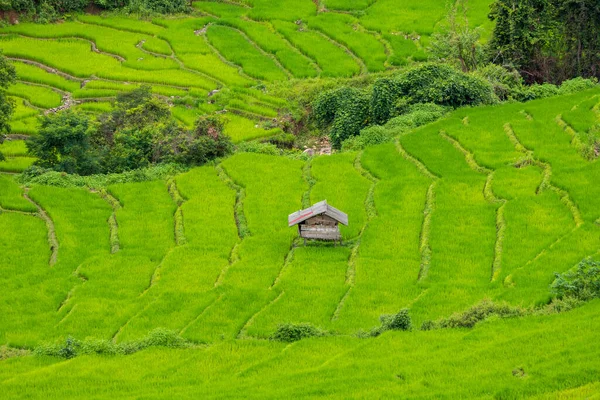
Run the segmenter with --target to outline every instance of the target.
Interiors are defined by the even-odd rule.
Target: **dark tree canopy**
[[[15,69],[11,62],[4,56],[0,49],[0,144],[2,144],[4,140],[4,134],[10,133],[10,123],[9,125],[10,118],[14,110],[14,102],[6,95],[6,91],[10,85],[14,83],[16,79],[16,74]],[[0,153],[0,162],[4,159],[3,153]]]
[[[122,172],[150,166],[159,163],[172,162],[190,165],[201,165],[213,159],[224,156],[232,151],[232,145],[229,137],[223,134],[223,123],[216,117],[201,117],[192,131],[184,127],[172,118],[169,106],[166,102],[152,95],[150,87],[144,86],[131,92],[118,95],[112,111],[95,118],[86,114],[69,111],[43,117],[40,133],[27,142],[30,153],[39,158],[36,164],[42,167],[64,172],[85,175],[100,173]]]
[[[496,0],[491,7],[490,18],[496,23],[490,45],[492,62],[517,68],[528,82],[558,82],[578,76],[589,77],[600,77],[600,3],[596,0]]]

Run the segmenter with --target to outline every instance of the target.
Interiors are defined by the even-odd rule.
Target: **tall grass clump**
[[[289,323],[287,324],[282,324],[278,326],[276,331],[271,335],[270,340],[291,343],[307,338],[325,336],[326,332],[308,323],[295,324]]]
[[[195,345],[183,338],[175,331],[162,328],[157,328],[148,333],[148,335],[137,341],[118,343],[109,340],[91,339],[79,340],[69,335],[62,343],[40,345],[34,349],[34,354],[40,356],[48,356],[69,359],[82,355],[90,355],[94,354],[109,355],[127,355],[135,353],[151,347],[180,348],[189,348]]]

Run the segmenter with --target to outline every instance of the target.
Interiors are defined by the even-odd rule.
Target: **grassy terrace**
[[[73,107],[92,113],[110,110],[115,95],[149,82],[156,94],[173,99],[172,113],[181,123],[191,127],[199,115],[220,112],[234,143],[281,134],[263,121],[275,119],[288,102],[269,93],[269,85],[288,80],[356,76],[380,72],[426,58],[425,49],[436,24],[446,15],[442,1],[426,0],[409,5],[393,0],[245,0],[228,2],[196,1],[194,17],[146,21],[86,15],[60,24],[44,26],[24,23],[0,29],[0,49],[15,62],[19,81],[8,93],[16,102],[12,137],[0,147],[7,160],[0,162],[0,336],[0,388],[3,398],[307,398],[593,398],[600,390],[600,346],[596,338],[600,322],[600,304],[597,299],[568,312],[506,319],[492,318],[470,329],[418,330],[422,322],[444,318],[487,300],[527,307],[548,303],[555,272],[566,272],[586,257],[600,256],[600,163],[582,158],[571,132],[585,133],[599,121],[600,89],[525,103],[458,109],[440,120],[397,137],[392,143],[305,161],[246,152],[160,181],[113,184],[101,189],[33,185],[24,189],[13,174],[32,165],[21,136],[35,134],[38,115],[73,98],[80,102]],[[91,354],[69,359],[31,354],[30,350],[44,343],[64,343],[67,336],[111,346],[138,343],[157,327],[172,330],[191,345],[183,349],[153,347],[128,355]],[[349,214],[350,225],[341,229],[344,245],[302,244],[295,229],[286,227],[287,214],[324,199]],[[387,332],[377,338],[357,335],[380,325],[380,315],[395,313],[408,307],[415,329],[411,332]],[[268,340],[281,323],[309,323],[329,333],[290,344]],[[486,0],[470,1],[470,23],[488,29]]]

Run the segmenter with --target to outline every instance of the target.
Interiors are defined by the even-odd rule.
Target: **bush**
[[[403,106],[407,101],[401,98],[401,94],[400,87],[394,79],[387,78],[383,78],[377,80],[373,86],[371,101],[371,114],[372,122],[376,124],[383,124],[396,114],[397,110]]]
[[[485,300],[462,313],[455,313],[450,318],[442,319],[434,323],[428,323],[427,328],[430,329],[434,326],[440,328],[472,328],[478,323],[492,316],[497,316],[503,318],[527,315],[526,314],[530,311],[517,307],[513,307],[507,304],[497,304],[489,300]]]
[[[595,78],[587,79],[580,77],[578,77],[573,79],[564,81],[561,85],[559,90],[559,94],[571,94],[596,87],[598,84],[598,80]]]
[[[188,9],[189,2],[186,0],[130,0],[129,6],[127,7],[128,11],[135,13],[139,13],[143,15],[166,14],[185,13]]]
[[[39,346],[34,349],[34,354],[41,356],[50,356],[68,359],[81,355],[101,354],[108,355],[125,355],[132,354],[150,347],[187,348],[192,346],[193,344],[179,336],[177,332],[168,330],[163,328],[157,328],[149,333],[147,336],[138,341],[119,343],[115,343],[108,340],[88,339],[81,341],[70,336],[66,338],[65,342],[60,344],[48,344]]]
[[[323,336],[325,335],[325,332],[318,328],[317,328],[310,324],[306,323],[296,324],[292,324],[288,323],[279,325],[276,331],[270,338],[271,340],[290,343],[298,341],[305,338]]]
[[[569,271],[563,274],[555,274],[556,278],[551,287],[552,293],[559,299],[571,298],[583,301],[587,301],[600,296],[600,263],[591,259],[586,259],[579,263],[574,271]]]
[[[370,97],[366,92],[358,89],[346,87],[326,92],[318,96],[312,104],[312,116],[317,126],[322,129],[329,128],[329,134],[333,147],[339,149],[343,141],[352,136],[358,135],[361,129],[365,127],[369,123]]]
[[[408,331],[412,330],[412,321],[408,309],[402,309],[396,314],[390,314],[392,315],[385,314],[380,316],[381,326],[374,328],[369,332],[358,331],[357,335],[359,337],[376,337],[387,331],[393,330],[400,331]]]
[[[522,89],[524,83],[522,77],[519,72],[513,69],[508,69],[502,66],[494,64],[487,64],[487,65],[475,71],[474,75],[483,78],[491,84],[497,97],[501,100],[507,100],[511,98],[518,98],[519,94]]]
[[[391,140],[394,134],[389,130],[381,126],[375,125],[361,130],[359,135],[345,140],[342,145],[342,151],[350,151],[361,150],[367,147],[387,142]]]
[[[409,313],[408,309],[401,309],[397,314],[389,315],[382,315],[380,318],[381,323],[384,330],[397,330],[408,331],[412,330],[412,322]]]
[[[411,103],[433,103],[456,108],[468,105],[494,104],[498,101],[491,84],[485,80],[479,77],[463,73],[450,66],[442,64],[425,64],[400,75],[395,81],[401,96],[408,98]]]
[[[244,152],[261,154],[274,155],[280,155],[281,151],[274,144],[268,143],[264,143],[256,141],[248,141],[246,142],[242,142],[236,145],[236,152]]]
[[[515,96],[515,99],[522,102],[527,101],[546,98],[558,95],[559,93],[559,88],[555,85],[546,83],[544,84],[535,84],[525,88],[517,92]]]
[[[446,108],[432,103],[427,103],[425,104],[415,104],[409,107],[407,113],[399,116],[392,119],[386,124],[386,128],[396,131],[397,134],[435,121],[442,117],[446,112]]]

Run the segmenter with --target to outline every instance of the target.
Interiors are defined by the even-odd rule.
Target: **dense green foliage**
[[[600,297],[600,263],[590,259],[581,262],[574,271],[570,271],[563,274],[556,274],[556,279],[552,286],[552,290],[558,298],[574,298],[584,301],[588,301],[595,298]]]
[[[200,165],[231,152],[232,146],[229,138],[223,134],[223,124],[215,117],[199,117],[194,130],[188,130],[173,120],[167,103],[152,95],[150,87],[144,86],[133,91],[118,95],[112,112],[101,114],[95,122],[89,115],[70,111],[47,116],[42,119],[40,133],[27,142],[30,153],[38,158],[36,165],[58,171],[83,175],[102,173],[117,173],[147,167],[154,164],[174,162],[189,165]]]
[[[343,141],[357,135],[364,127],[374,124],[384,125],[392,118],[411,111],[410,106],[422,103],[431,103],[442,106],[456,108],[469,105],[495,104],[499,100],[494,93],[493,87],[488,81],[476,76],[463,73],[450,66],[442,64],[426,64],[408,70],[392,78],[378,79],[367,91],[346,86],[319,94],[312,104],[312,117],[319,128],[328,129],[333,145],[339,149]]]
[[[15,105],[14,100],[7,96],[7,91],[10,85],[14,84],[16,77],[16,72],[14,67],[0,51],[0,146],[4,140],[4,134],[10,132],[11,127],[9,121],[14,111]],[[4,154],[0,150],[0,161],[3,161],[5,158]]]
[[[600,40],[597,33],[600,28],[600,5],[594,0],[496,0],[492,6],[490,17],[495,23],[492,39],[490,45],[491,57],[494,62],[504,65],[512,65],[518,69],[529,82],[558,82],[579,76],[588,77],[600,77],[599,60]]]
[[[91,2],[87,0],[3,0],[0,4],[0,9],[4,11],[15,11],[23,14],[39,23],[44,23],[53,22],[67,14],[84,11]],[[103,9],[110,10],[122,9],[126,12],[137,13],[143,15],[186,13],[189,9],[189,2],[186,0],[93,0],[91,3]]]
[[[43,157],[21,176],[0,175],[0,389],[6,398],[313,398],[522,398],[585,397],[598,392],[598,264],[600,208],[599,90],[595,80],[578,78],[562,83],[527,86],[516,69],[487,63],[480,42],[489,39],[488,0],[457,1],[445,26],[441,1],[401,2],[394,0],[245,0],[241,2],[198,1],[194,17],[136,20],[119,16],[78,15],[54,25],[19,24],[2,28],[0,46],[15,62],[19,82],[6,93],[16,100],[11,126],[16,134],[0,146],[8,160],[0,162],[0,171],[20,171],[36,160],[28,155],[23,134]],[[340,226],[343,243],[306,242],[285,222],[288,214],[324,199],[349,215],[349,226]],[[294,145],[326,153],[330,142],[346,151],[314,157],[289,148]],[[429,56],[452,65],[426,64],[392,70]],[[237,154],[220,159],[232,147],[227,135],[236,144]],[[330,141],[312,134],[330,134]]]

